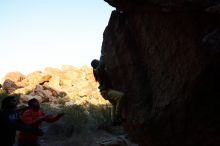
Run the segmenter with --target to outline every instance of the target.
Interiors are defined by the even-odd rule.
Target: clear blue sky
[[[20,71],[25,74],[38,70],[42,70],[46,67],[59,67],[66,64],[78,67],[85,65],[90,65],[90,61],[94,58],[99,58],[100,54],[101,45],[103,38],[103,32],[108,22],[112,10],[114,9],[102,0],[0,0],[0,53],[1,57],[0,70],[0,77],[1,79],[6,72],[15,71]]]

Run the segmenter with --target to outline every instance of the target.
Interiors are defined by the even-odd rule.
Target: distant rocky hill
[[[48,102],[59,103],[67,105],[71,105],[75,104],[86,105],[90,104],[99,105],[108,104],[108,102],[101,97],[98,90],[98,84],[95,80],[92,72],[92,68],[85,66],[79,68],[69,65],[63,65],[60,69],[56,68],[47,67],[42,71],[35,71],[27,75],[23,75],[22,73],[18,72],[11,72],[7,73],[2,81],[2,88],[9,94],[20,94],[20,98],[21,102],[25,103],[26,102],[33,97],[38,99],[42,102]]]

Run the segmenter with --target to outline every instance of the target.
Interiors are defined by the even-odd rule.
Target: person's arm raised
[[[64,116],[64,113],[60,113],[58,114],[52,115],[47,117],[45,120],[45,121],[50,123],[54,122],[58,120],[63,116]]]

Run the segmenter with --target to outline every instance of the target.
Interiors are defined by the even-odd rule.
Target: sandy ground
[[[71,137],[58,137],[50,135],[45,135],[45,136],[41,138],[40,143],[41,141],[41,146],[99,146],[101,142],[111,139],[114,137],[125,134],[124,133],[122,127],[117,126],[115,127],[109,127],[109,129],[105,130],[98,130],[85,132],[79,133],[78,134],[74,133]]]

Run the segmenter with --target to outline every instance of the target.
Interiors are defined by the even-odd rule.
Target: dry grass
[[[54,123],[43,123],[42,128],[45,133],[43,137],[41,137],[41,145],[44,146],[98,146],[98,142],[102,141],[103,138],[114,136],[113,134],[107,132],[102,130],[102,128],[111,124],[111,108],[110,104],[103,103],[102,105],[97,104],[95,105],[88,101],[86,104],[80,105],[76,104],[67,106],[62,102],[59,104],[54,105],[49,103],[40,105],[47,114],[53,114],[62,112],[66,114],[59,120]],[[7,94],[3,91],[0,90],[0,100],[4,98]],[[88,98],[84,98],[86,102]]]
[[[46,104],[41,107],[48,113],[54,113],[61,112],[65,113],[65,116],[55,123],[51,124],[45,124],[43,125],[43,129],[45,132],[45,136],[44,134],[43,139],[44,141],[42,145],[47,146],[88,146],[97,145],[97,144],[94,139],[98,138],[93,134],[98,132],[99,127],[103,125],[104,124],[109,123],[111,122],[110,115],[110,107],[106,105],[107,106],[99,106],[91,105],[86,107],[78,106],[80,105],[64,106],[56,106],[56,107]]]

